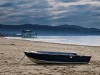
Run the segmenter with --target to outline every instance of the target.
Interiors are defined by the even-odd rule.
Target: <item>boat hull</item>
[[[24,52],[27,57],[32,61],[36,63],[89,63],[91,56],[75,56],[61,55],[55,55],[45,54],[30,52]]]

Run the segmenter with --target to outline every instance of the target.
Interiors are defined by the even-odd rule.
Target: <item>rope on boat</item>
[[[19,64],[25,57],[25,53],[23,57],[18,63]]]

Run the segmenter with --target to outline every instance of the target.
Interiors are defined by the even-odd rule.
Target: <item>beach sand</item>
[[[0,75],[100,75],[100,46],[86,46],[76,45],[60,44],[47,43],[41,42],[28,41],[22,40],[12,40],[10,39],[0,38]],[[91,55],[92,57],[89,64],[36,64],[32,62],[25,56],[26,57],[22,60],[23,56],[24,58],[24,54],[23,52],[26,51],[52,51],[69,52],[73,52],[83,55]]]

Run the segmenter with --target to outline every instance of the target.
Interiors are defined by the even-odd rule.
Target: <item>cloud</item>
[[[81,1],[79,0],[57,0],[55,1],[62,2],[72,2]]]
[[[100,17],[100,1],[98,0],[0,0],[0,23],[5,24],[18,24],[31,23],[36,24],[34,23],[41,24],[57,25],[62,24],[74,24],[87,27],[94,27],[93,25],[97,24],[97,28],[99,26],[100,22],[99,23]]]
[[[8,7],[13,6],[13,3],[7,2],[8,3],[1,4],[0,7]]]

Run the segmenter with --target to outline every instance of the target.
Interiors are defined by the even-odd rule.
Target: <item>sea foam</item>
[[[47,42],[54,43],[66,44],[70,44],[83,45],[96,46],[100,46],[100,36],[39,36],[36,38],[27,38],[13,37],[5,37],[8,39],[19,39],[24,40],[37,41]]]

